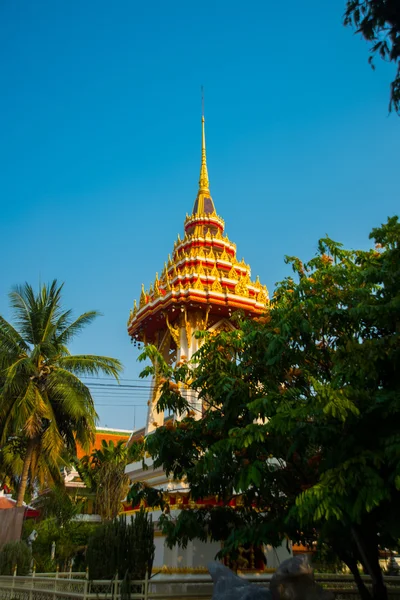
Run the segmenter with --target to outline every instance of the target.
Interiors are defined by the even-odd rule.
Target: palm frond
[[[16,322],[19,332],[29,344],[35,344],[35,322],[38,310],[34,293],[32,288],[29,284],[25,283],[24,286],[15,286],[9,295],[11,307],[13,308]]]
[[[77,375],[97,375],[100,373],[113,376],[118,380],[118,375],[123,369],[121,362],[117,359],[102,356],[92,355],[75,355],[73,356],[61,357],[58,361],[59,366]]]
[[[60,332],[57,336],[57,344],[65,344],[69,342],[74,336],[81,332],[83,328],[93,322],[96,317],[101,315],[98,311],[89,311],[81,315],[73,322],[63,329],[57,326],[57,332],[60,331]]]
[[[2,374],[3,381],[2,382],[2,397],[6,397],[10,395],[18,396],[20,389],[25,387],[27,378],[30,378],[36,374],[36,369],[29,356],[23,355],[3,369]]]
[[[41,341],[46,341],[55,336],[56,330],[56,324],[62,313],[61,302],[61,292],[63,285],[62,283],[59,287],[55,279],[50,286],[43,286],[41,296],[42,303],[40,307],[42,316],[41,330]]]
[[[64,448],[64,444],[62,436],[61,436],[55,421],[55,419],[51,421],[41,437],[41,441],[44,454],[45,453],[47,461],[50,465],[58,465],[60,456],[62,453]]]
[[[3,353],[4,352],[9,353],[28,352],[30,348],[24,339],[12,325],[5,319],[0,315],[0,352]]]
[[[88,416],[95,420],[98,417],[95,411],[93,399],[89,388],[75,375],[69,371],[57,367],[49,376],[47,380],[47,392],[52,402],[56,405],[58,410],[62,410],[69,418],[73,420],[82,418],[84,416]]]
[[[37,400],[36,391],[36,387],[33,381],[29,380],[26,383],[25,388],[21,389],[19,394],[15,396],[2,394],[0,398],[0,414],[2,426],[0,444],[5,443],[9,437],[16,434],[20,435],[25,429],[28,419],[34,414],[36,414],[36,404]]]

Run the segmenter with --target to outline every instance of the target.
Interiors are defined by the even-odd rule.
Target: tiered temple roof
[[[196,310],[201,309],[208,314],[217,313],[219,317],[229,316],[234,310],[242,309],[247,316],[257,316],[264,312],[269,300],[267,288],[257,278],[252,282],[250,267],[244,260],[238,261],[236,254],[236,245],[224,234],[225,224],[223,219],[217,215],[210,192],[206,158],[205,129],[204,117],[202,117],[202,148],[199,187],[192,214],[186,216],[184,224],[184,236],[181,240],[179,234],[174,244],[172,253],[164,264],[164,268],[160,276],[156,273],[155,279],[147,291],[143,284],[138,306],[136,300],[129,316],[128,325],[129,335],[136,341],[152,342],[167,319],[170,324],[177,318],[180,310]]]

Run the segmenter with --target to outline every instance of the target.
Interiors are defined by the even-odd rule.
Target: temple
[[[234,329],[230,316],[239,309],[250,319],[264,314],[269,300],[266,286],[261,284],[258,278],[252,282],[250,268],[243,259],[237,260],[236,244],[230,241],[225,232],[225,221],[217,214],[210,190],[206,156],[205,121],[202,115],[201,163],[198,189],[191,214],[185,216],[183,237],[178,236],[160,276],[156,273],[154,281],[147,290],[142,286],[139,303],[135,302],[128,319],[128,332],[134,343],[154,344],[169,365],[189,360],[198,349],[201,342],[195,335],[196,331],[216,331]],[[191,542],[184,550],[177,548],[169,549],[165,546],[162,536],[158,535],[156,539],[156,552],[154,564],[159,568],[195,570],[204,568],[220,549],[220,543]],[[126,471],[133,482],[142,481],[153,487],[164,490],[169,499],[171,512],[187,509],[192,505],[187,484],[183,481],[172,481],[159,469],[151,469],[151,460],[147,459],[149,469],[143,471],[141,462],[129,464]],[[145,434],[150,434],[164,423],[165,415],[156,411],[160,383],[156,375],[153,380],[148,406]],[[202,416],[202,404],[192,390],[187,398],[191,409],[199,420]],[[125,503],[125,514],[133,514],[138,508]],[[270,549],[269,565],[276,561],[277,551]],[[250,567],[256,568],[254,557],[248,556],[245,560]],[[155,511],[154,518],[156,522],[161,512]],[[177,414],[167,417],[178,420]],[[204,499],[212,503],[215,499]],[[190,392],[182,389],[182,394]]]
[[[239,262],[236,256],[236,246],[224,233],[225,225],[223,219],[217,215],[210,191],[206,157],[205,122],[202,116],[202,141],[199,186],[192,213],[186,216],[184,224],[184,235],[182,239],[178,236],[160,277],[157,272],[154,281],[147,290],[142,286],[139,305],[135,302],[128,321],[128,333],[134,341],[155,345],[169,364],[190,359],[197,349],[199,341],[193,334],[199,330],[215,331],[234,328],[229,318],[234,311],[240,309],[250,318],[264,313],[268,300],[268,290],[258,279],[251,281],[250,267],[243,259]],[[163,424],[164,415],[155,410],[158,394],[158,383],[155,379],[152,388],[152,395],[150,399],[146,427],[146,435]],[[195,398],[191,398],[192,409],[200,419],[203,409]]]

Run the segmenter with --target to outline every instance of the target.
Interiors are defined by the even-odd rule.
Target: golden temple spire
[[[215,210],[212,199],[210,194],[208,173],[206,157],[205,125],[204,108],[204,98],[203,87],[202,89],[202,119],[201,117],[202,128],[201,162],[199,184],[199,188],[193,210],[193,214],[210,214],[216,211]]]
[[[205,130],[204,105],[204,91],[202,86],[202,140],[201,159],[201,163],[199,183],[199,193],[209,193],[209,183],[207,166],[206,159],[206,153]]]

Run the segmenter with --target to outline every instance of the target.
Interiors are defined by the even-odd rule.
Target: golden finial
[[[140,298],[140,302],[139,305],[141,309],[146,303],[146,295],[144,285],[143,283],[142,285]]]
[[[206,161],[206,153],[205,130],[204,105],[204,90],[202,86],[202,144],[201,161],[201,165],[199,183],[199,192],[205,193],[209,193],[209,183],[207,166]]]
[[[154,292],[156,297],[158,297],[160,296],[159,283],[158,273],[156,273],[156,276],[154,284]]]

